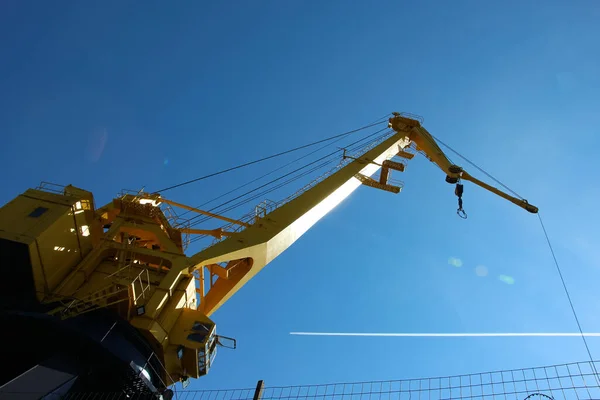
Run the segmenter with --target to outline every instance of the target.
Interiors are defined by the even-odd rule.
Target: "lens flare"
[[[475,269],[475,274],[480,277],[484,277],[488,275],[488,269],[486,266],[482,265],[478,265]]]
[[[462,267],[463,263],[462,262],[459,258],[454,257],[450,257],[448,260],[448,264],[453,266],[456,267]]]
[[[92,132],[88,138],[87,151],[87,155],[88,161],[94,163],[99,161],[102,155],[106,145],[108,134],[106,129],[97,129]]]
[[[507,284],[511,285],[515,283],[515,279],[513,277],[505,275],[501,275],[497,278],[501,281]]]

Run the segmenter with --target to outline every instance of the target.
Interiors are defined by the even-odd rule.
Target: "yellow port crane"
[[[1,287],[7,297],[2,302],[19,304],[4,308],[41,309],[55,321],[69,322],[101,310],[108,310],[139,332],[150,349],[155,362],[141,357],[133,350],[126,356],[122,356],[127,346],[110,343],[115,323],[94,342],[112,347],[147,384],[161,391],[178,382],[208,374],[218,345],[235,344],[231,339],[217,336],[215,324],[209,317],[262,269],[290,246],[309,229],[362,184],[397,194],[401,188],[389,180],[390,171],[404,171],[406,161],[414,157],[413,148],[422,153],[446,174],[446,181],[455,185],[462,216],[462,180],[469,181],[533,213],[538,209],[524,200],[513,197],[473,177],[460,167],[452,164],[417,117],[396,113],[388,121],[393,134],[356,157],[350,157],[346,165],[289,201],[268,212],[256,213],[251,220],[236,220],[174,202],[160,195],[140,192],[121,195],[105,206],[96,209],[92,193],[72,186],[61,187],[54,192],[45,188],[27,190],[0,209],[0,237],[3,253],[10,254],[11,263],[22,263],[18,278]],[[170,211],[174,206],[226,222],[234,229],[202,230],[179,226],[173,222]],[[184,254],[184,237],[196,234],[210,235],[221,240],[193,255]],[[123,339],[131,338],[124,328],[119,328]]]

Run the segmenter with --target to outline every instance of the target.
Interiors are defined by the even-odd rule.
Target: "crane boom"
[[[200,303],[202,311],[209,316],[213,313],[250,279],[269,263],[289,247],[316,223],[361,185],[361,181],[355,177],[358,174],[369,177],[379,169],[379,164],[391,158],[404,149],[409,143],[404,132],[400,132],[393,135],[366,153],[298,197],[283,205],[235,236],[224,240],[190,257],[192,268],[199,268],[204,265],[215,264],[223,262],[231,263],[231,267],[226,268],[231,275],[228,279],[219,278],[210,291]],[[173,276],[177,273],[173,271]]]
[[[409,139],[415,143],[418,149],[423,151],[428,159],[433,162],[443,171],[447,174],[447,182],[451,183],[455,183],[461,178],[471,182],[523,208],[532,213],[538,213],[538,208],[530,204],[525,199],[518,199],[473,177],[460,167],[451,163],[445,154],[437,144],[435,140],[429,132],[422,126],[418,120],[404,117],[397,113],[395,113],[394,117],[389,119],[389,125],[395,130],[401,129],[407,126],[412,128],[409,135]]]
[[[69,186],[51,190],[47,187],[30,189],[0,209],[0,247],[5,254],[11,254],[10,263],[21,262],[23,266],[6,270],[2,288],[3,302],[23,311],[44,314],[35,331],[50,330],[47,314],[65,322],[60,329],[71,326],[75,329],[65,341],[65,347],[76,337],[83,343],[98,343],[110,347],[94,329],[99,329],[106,316],[97,312],[106,309],[128,327],[109,329],[110,335],[120,337],[105,359],[99,358],[95,368],[109,374],[121,368],[134,368],[139,377],[142,369],[147,384],[161,391],[176,382],[205,375],[212,365],[217,345],[228,339],[217,335],[215,323],[208,318],[250,280],[360,186],[364,185],[395,193],[402,189],[391,180],[391,171],[404,171],[404,161],[415,156],[409,150],[413,144],[444,171],[448,182],[470,181],[532,212],[537,212],[537,208],[473,177],[450,161],[418,120],[396,113],[389,121],[390,133],[357,157],[344,156],[347,163],[332,174],[268,213],[254,215],[251,221],[230,218],[165,199],[160,194],[126,193],[96,210],[91,192]],[[176,207],[238,226],[238,230],[214,229],[196,229],[181,225],[170,207]],[[190,256],[185,255],[185,235],[202,234],[217,237],[216,243]],[[39,354],[27,332],[10,339],[25,341],[32,354]],[[142,334],[144,340],[128,331],[132,327]],[[29,278],[19,275],[24,269],[30,272]],[[114,360],[127,357],[123,366]],[[11,314],[11,321],[25,317]],[[68,362],[82,363],[77,359]],[[88,371],[88,364],[81,369]]]

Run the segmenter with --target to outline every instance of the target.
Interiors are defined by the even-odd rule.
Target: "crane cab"
[[[170,346],[175,348],[176,358],[166,361],[173,365],[174,369],[179,371],[180,379],[184,380],[189,377],[198,378],[207,374],[215,359],[219,342],[219,338],[216,333],[216,325],[200,311],[192,309],[183,309],[176,323],[171,332],[169,340]]]

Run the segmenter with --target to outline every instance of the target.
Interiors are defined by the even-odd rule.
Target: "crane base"
[[[64,321],[40,313],[3,311],[0,315],[0,336],[3,347],[0,351],[3,367],[0,373],[0,398],[36,399],[49,394],[59,398],[67,394],[82,393],[113,393],[116,399],[133,394],[142,398],[157,398],[160,378],[153,372],[161,370],[159,365],[153,366],[147,362],[152,353],[144,338],[123,321],[118,320],[108,312],[98,312]]]

